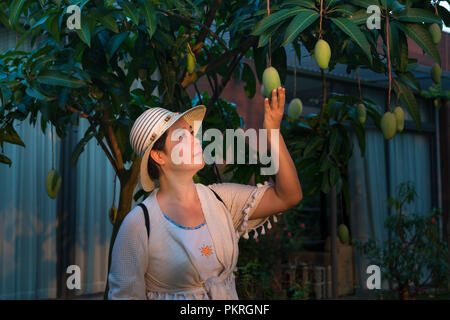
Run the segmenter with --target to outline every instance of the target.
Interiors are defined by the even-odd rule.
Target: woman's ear
[[[149,155],[157,164],[161,165],[165,163],[164,159],[161,156],[161,151],[159,150],[151,150]]]

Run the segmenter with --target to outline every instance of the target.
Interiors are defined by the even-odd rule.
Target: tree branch
[[[111,164],[116,174],[118,174],[118,170],[116,164],[112,155],[106,146],[100,138],[97,131],[95,129],[93,123],[91,123],[91,127],[93,128],[95,138],[103,150]]]
[[[222,64],[229,60],[229,59],[238,55],[242,52],[246,52],[250,46],[257,43],[258,37],[256,36],[250,36],[243,41],[238,45],[236,49],[230,50],[223,54],[216,60],[202,67],[198,70],[190,74],[186,72],[185,78],[183,80],[181,84],[183,88],[186,88],[189,84],[198,79],[205,74],[212,70],[214,70]]]
[[[79,110],[74,108],[75,107],[70,106],[66,106],[66,108],[69,112],[70,111],[74,113],[78,113],[81,117],[88,119],[90,118],[90,116]]]
[[[225,51],[229,51],[224,41],[217,36],[208,26],[188,17],[174,13],[170,11],[159,8],[157,8],[157,10],[163,13],[177,18],[197,25],[201,27],[205,32],[205,34],[207,33],[211,34],[214,39],[218,41],[219,44],[223,47]],[[194,53],[195,53],[199,52],[201,48],[204,44],[203,39],[201,43],[196,44],[193,49]]]
[[[115,161],[110,151],[106,146],[100,137],[96,129],[95,128],[95,122],[94,118],[75,108],[71,106],[66,106],[66,109],[74,113],[78,113],[81,117],[87,119],[89,122],[90,126],[99,145],[100,145],[111,164],[116,173],[117,175],[118,173],[118,169]]]
[[[201,30],[201,31],[197,39],[197,42],[193,49],[194,53],[198,53],[200,50],[204,45],[204,41],[207,35],[209,29],[217,13],[218,9],[222,2],[222,0],[215,0],[211,6],[211,7],[207,14],[205,24],[204,24],[208,29],[205,28]]]
[[[106,109],[107,108],[103,108],[103,117],[104,115],[103,123],[105,134],[106,139],[109,146],[112,151],[112,152],[115,157],[116,162],[116,166],[118,170],[118,173],[119,177],[122,170],[124,170],[124,165],[122,157],[116,138],[112,129],[112,128],[108,113]]]

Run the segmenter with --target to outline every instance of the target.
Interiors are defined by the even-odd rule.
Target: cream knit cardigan
[[[167,221],[163,217],[156,198],[157,187],[143,202],[149,211],[150,221],[150,237],[147,239],[144,216],[140,207],[136,206],[126,217],[122,223],[115,241],[112,253],[111,267],[109,275],[109,299],[149,299],[156,294],[160,297],[163,292],[168,300],[178,295],[202,297],[202,299],[238,300],[234,275],[239,253],[238,242],[241,236],[248,239],[248,232],[254,231],[254,239],[258,236],[257,228],[261,228],[260,233],[265,234],[264,225],[267,221],[267,229],[271,228],[269,217],[250,219],[266,190],[273,185],[266,182],[255,186],[232,183],[222,183],[206,186],[200,183],[195,184],[207,225],[211,235],[217,258],[224,268],[219,275],[203,280],[198,271],[198,262],[186,248],[174,232],[167,226]],[[209,187],[221,197],[225,204],[219,201]],[[275,214],[272,219],[277,222]]]

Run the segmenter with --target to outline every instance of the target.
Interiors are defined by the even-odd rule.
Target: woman
[[[273,91],[271,102],[265,98],[264,128],[268,131],[267,139],[270,145],[271,137],[279,140],[279,168],[276,174],[276,184],[267,183],[254,186],[232,183],[220,183],[207,186],[193,182],[193,177],[204,165],[201,144],[195,136],[198,132],[194,122],[204,120],[205,106],[197,106],[181,114],[158,108],[152,108],[144,112],[135,122],[130,134],[130,141],[135,152],[141,157],[140,182],[144,190],[153,192],[142,202],[143,207],[137,206],[131,210],[122,222],[113,247],[110,273],[108,277],[110,287],[108,299],[237,299],[234,274],[238,257],[238,241],[241,235],[248,239],[248,232],[254,230],[254,237],[258,236],[257,228],[261,228],[261,235],[265,233],[264,222],[270,228],[269,217],[289,209],[301,201],[302,193],[295,166],[279,131],[281,122],[285,103],[285,89],[281,87]],[[148,231],[143,212],[148,211],[149,219]],[[154,180],[159,180],[159,187],[155,188]],[[180,162],[174,154],[186,160]],[[276,150],[271,150],[272,156],[276,155]]]

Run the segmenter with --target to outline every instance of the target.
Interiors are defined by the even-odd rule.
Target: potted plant
[[[370,263],[380,266],[383,277],[396,285],[396,290],[400,299],[417,299],[417,295],[427,287],[432,286],[436,289],[442,284],[446,284],[448,277],[448,247],[446,241],[441,237],[439,223],[442,214],[440,210],[435,208],[426,214],[411,213],[403,211],[405,203],[411,203],[417,195],[412,182],[401,183],[397,188],[396,197],[387,199],[387,204],[395,210],[395,214],[391,214],[385,221],[385,226],[390,234],[389,239],[380,244],[372,238],[363,243],[355,239],[351,242],[367,257]]]

